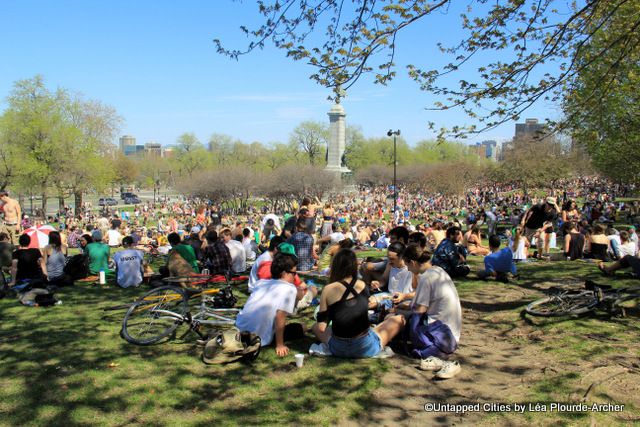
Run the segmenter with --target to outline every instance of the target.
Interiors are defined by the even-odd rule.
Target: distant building
[[[144,148],[144,157],[148,159],[153,158],[161,158],[162,156],[162,148],[161,144],[153,142],[148,142],[150,143],[145,143]]]
[[[490,159],[494,161],[499,160],[499,146],[495,140],[488,140],[477,143],[471,147],[472,152],[480,158],[485,159]]]
[[[119,139],[119,143],[120,151],[126,154],[127,150],[127,146],[128,147],[136,146],[136,141],[135,137],[128,135],[124,135]],[[128,150],[131,151],[130,147]]]
[[[172,158],[175,154],[175,147],[170,146],[168,147],[164,147],[162,150],[162,157],[165,158]]]
[[[514,139],[536,139],[541,140],[548,136],[548,129],[544,123],[539,123],[538,119],[530,119],[525,119],[525,123],[517,123],[515,129],[515,134]]]
[[[129,157],[133,157],[142,158],[144,155],[145,148],[144,145],[129,145],[124,147],[124,155]]]

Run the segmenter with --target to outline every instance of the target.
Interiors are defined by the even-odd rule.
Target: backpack
[[[435,346],[441,352],[445,354],[452,354],[457,348],[457,343],[449,326],[438,320],[428,324],[428,317],[427,313],[412,313],[405,329],[405,333],[411,345],[406,351],[408,355],[419,358],[426,358],[426,352],[433,351],[428,347]]]
[[[203,362],[207,364],[225,364],[240,361],[246,361],[250,362],[256,359],[260,353],[261,347],[261,340],[259,336],[250,332],[242,332],[234,327],[232,327],[222,332],[219,332],[206,342],[202,357]]]
[[[65,274],[69,275],[73,281],[83,279],[89,276],[89,261],[88,256],[82,254],[78,254],[68,258],[65,266],[63,270]]]
[[[53,294],[46,290],[39,288],[35,288],[37,289],[32,289],[20,294],[19,298],[20,302],[24,305],[31,306],[39,306],[43,307],[55,305],[58,301]]]

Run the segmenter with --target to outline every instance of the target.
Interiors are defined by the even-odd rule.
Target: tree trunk
[[[64,211],[65,204],[65,200],[64,191],[60,189],[58,191],[58,196],[59,210],[60,212]]]
[[[43,191],[42,194],[41,207],[43,218],[47,219],[46,218],[47,210],[47,201],[48,199],[46,191]]]
[[[75,210],[76,214],[82,211],[83,196],[83,192],[81,191],[74,191],[74,198]]]

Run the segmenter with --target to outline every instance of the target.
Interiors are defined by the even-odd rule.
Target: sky
[[[255,0],[170,1],[66,1],[0,0],[0,112],[6,108],[6,99],[16,81],[42,74],[49,89],[61,87],[111,105],[125,119],[119,135],[133,135],[140,145],[152,141],[171,146],[184,132],[193,132],[205,145],[212,134],[225,134],[246,142],[287,142],[293,129],[305,120],[328,122],[327,114],[332,104],[326,99],[332,93],[308,78],[316,69],[309,65],[286,58],[285,52],[269,46],[233,60],[217,53],[212,39],[220,39],[231,48],[243,48],[248,43],[239,26],[256,27],[260,22]],[[436,127],[470,123],[460,111],[433,112],[425,110],[436,100],[403,74],[404,66],[410,62],[425,66],[442,61],[433,47],[436,41],[453,42],[461,37],[456,16],[444,16],[411,26],[398,36],[398,76],[386,86],[375,85],[371,77],[362,78],[351,88],[342,102],[347,114],[347,124],[359,126],[366,137],[382,137],[390,129],[398,129],[410,145],[435,136],[427,127],[428,120],[435,121]],[[493,139],[504,141],[513,137],[515,124],[511,122],[468,140],[472,142]],[[521,118],[558,118],[556,106],[538,104]]]

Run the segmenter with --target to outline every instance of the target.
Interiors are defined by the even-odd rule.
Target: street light
[[[387,133],[389,137],[393,136],[394,148],[394,163],[393,182],[394,192],[393,211],[393,215],[392,219],[395,218],[395,214],[397,206],[397,193],[396,170],[397,165],[396,150],[396,137],[400,135],[400,130],[394,131],[390,129]]]

